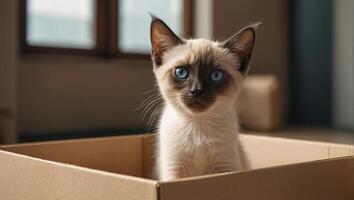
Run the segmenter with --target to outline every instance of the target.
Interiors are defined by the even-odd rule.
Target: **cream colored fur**
[[[200,39],[188,40],[183,44],[177,46],[168,51],[163,57],[164,62],[161,66],[153,68],[159,87],[160,91],[165,101],[164,109],[163,109],[158,128],[158,133],[157,172],[159,180],[171,180],[180,178],[222,172],[234,171],[242,169],[243,164],[241,160],[239,149],[238,133],[239,131],[237,114],[233,108],[241,87],[243,77],[235,66],[239,65],[237,59],[226,49],[220,47],[219,43]],[[234,81],[234,85],[228,88],[227,94],[218,96],[216,102],[204,112],[200,113],[194,113],[185,107],[179,100],[178,93],[173,93],[166,78],[165,78],[174,66],[178,66],[179,64],[192,63],[198,58],[204,55],[208,55],[206,59],[211,59],[222,69],[229,72]]]

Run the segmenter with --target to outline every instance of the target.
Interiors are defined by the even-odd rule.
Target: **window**
[[[95,35],[94,24],[94,4],[93,0],[62,0],[58,1],[46,0],[28,0],[27,13],[26,17],[27,19],[27,32],[26,41],[29,45],[51,47],[64,47],[73,48],[92,49],[96,45],[94,35]]]
[[[163,19],[179,36],[191,36],[191,0],[80,0],[20,0],[20,33],[21,49],[23,53],[59,54],[80,55],[88,55],[106,57],[136,57],[147,58],[150,51],[150,43],[149,32],[150,20],[149,12]]]
[[[164,20],[177,34],[182,35],[183,31],[182,29],[183,25],[183,18],[182,14],[183,6],[179,0],[172,0],[168,1],[160,0],[120,0],[118,8],[119,10],[119,18],[118,25],[119,23],[118,45],[119,49],[123,52],[130,52],[149,53],[150,49],[149,38],[149,31],[150,20],[148,16],[147,18],[147,13],[158,13],[160,18],[164,19]]]

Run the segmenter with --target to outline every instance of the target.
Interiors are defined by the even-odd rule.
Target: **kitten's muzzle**
[[[203,87],[201,82],[199,81],[197,82],[196,82],[192,85],[190,89],[190,94],[191,92],[192,96],[196,98],[204,94],[205,94],[206,91],[205,90]]]
[[[204,94],[205,94],[206,91],[203,89],[193,89],[195,90],[190,90],[190,92],[192,95],[192,96],[196,98]]]
[[[212,104],[213,100],[208,94],[208,91],[206,87],[203,87],[203,85],[200,80],[198,80],[191,84],[191,85],[188,92],[182,97],[183,99],[183,101],[188,108],[198,113],[204,111]]]
[[[202,94],[206,93],[204,92],[200,93],[195,93],[195,95],[191,95],[185,96],[183,97],[183,101],[187,107],[197,113],[201,112],[205,110],[209,107],[211,102],[207,102],[209,101],[204,97],[206,96]]]

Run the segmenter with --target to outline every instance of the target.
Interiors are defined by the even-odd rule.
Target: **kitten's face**
[[[152,22],[151,27],[152,55],[154,66],[154,72],[161,92],[165,100],[179,110],[192,114],[200,114],[215,109],[221,110],[228,107],[224,105],[232,105],[234,102],[240,90],[243,76],[246,73],[253,48],[255,36],[254,27],[248,27],[242,30],[228,41],[221,43],[201,39],[187,40],[181,40],[160,20],[155,18]]]

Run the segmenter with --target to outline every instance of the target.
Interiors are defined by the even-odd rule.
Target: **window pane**
[[[37,46],[56,47],[90,49],[95,46],[94,17],[94,0],[27,0],[27,35],[26,39],[28,44]]]
[[[150,26],[151,18],[148,13],[151,13],[160,18],[169,25],[169,26],[176,34],[181,36],[183,33],[183,0],[148,0],[150,1],[142,0],[120,0],[118,5],[119,13],[119,30],[118,47],[121,52],[132,53],[150,53]]]

